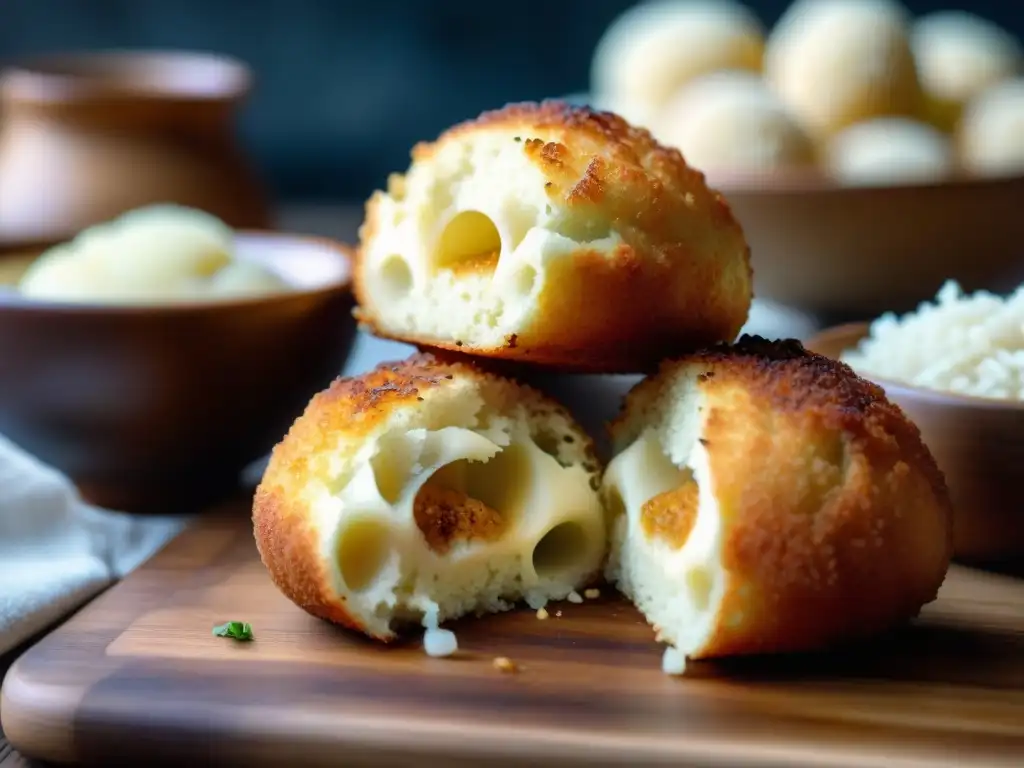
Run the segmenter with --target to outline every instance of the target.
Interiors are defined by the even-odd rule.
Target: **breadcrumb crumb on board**
[[[670,646],[665,649],[662,660],[662,670],[664,674],[672,676],[680,676],[684,674],[686,669],[686,655],[676,648]]]
[[[492,664],[495,669],[505,674],[513,674],[519,671],[518,665],[513,661],[507,657],[494,657]]]

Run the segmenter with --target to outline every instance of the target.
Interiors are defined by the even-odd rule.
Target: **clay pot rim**
[[[0,89],[7,98],[20,103],[64,105],[71,103],[122,99],[217,103],[242,99],[251,89],[253,77],[251,68],[241,60],[223,54],[198,51],[145,49],[114,49],[43,55],[11,62],[0,75]]]
[[[276,239],[321,252],[345,265],[339,276],[308,287],[294,287],[290,290],[271,294],[248,297],[184,301],[162,304],[109,304],[78,302],[66,302],[24,298],[15,292],[9,295],[0,294],[0,315],[7,314],[40,315],[44,314],[71,316],[77,319],[120,317],[130,319],[145,316],[171,319],[187,315],[229,313],[352,292],[353,276],[355,267],[356,249],[351,245],[326,237],[290,233],[281,231],[240,229],[235,231],[236,237],[244,239]]]
[[[870,381],[882,387],[890,398],[899,401],[915,401],[946,409],[1003,411],[1011,413],[1024,413],[1024,401],[1003,400],[959,393],[931,389],[908,383],[871,375]],[[843,350],[847,350],[869,334],[869,322],[853,322],[830,327],[819,332],[805,343],[806,348],[817,353],[824,348],[839,347]]]

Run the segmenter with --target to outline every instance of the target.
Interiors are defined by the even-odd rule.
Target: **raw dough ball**
[[[770,171],[786,168],[812,166],[815,162],[815,146],[808,134],[795,121],[781,101],[756,74],[742,71],[722,71],[700,77],[682,89],[670,102],[658,123],[657,136],[662,142],[680,149],[688,163],[706,172],[723,171]]]
[[[949,131],[954,129],[960,117],[964,104],[997,82],[1010,78],[1019,72],[1023,54],[1021,45],[1013,35],[992,22],[966,11],[941,11],[921,17],[912,27],[911,40],[922,85],[929,101],[929,117],[942,129]]]
[[[734,338],[748,317],[752,289],[748,244],[725,199],[676,152],[614,115],[551,101],[510,105],[448,130],[437,141],[416,146],[410,168],[369,199],[354,278],[360,320],[377,334],[420,346],[577,371],[637,373],[649,370],[663,357]]]
[[[402,362],[385,364],[364,375],[336,381],[329,389],[315,396],[274,451],[253,502],[255,540],[270,575],[283,594],[309,613],[387,642],[405,624],[420,623],[429,630],[441,622],[467,614],[503,611],[522,599],[536,609],[549,600],[563,600],[599,574],[608,541],[604,513],[597,491],[598,468],[589,438],[561,406],[535,390],[464,363],[445,362],[424,354]]]
[[[635,124],[649,127],[659,111],[679,88],[695,77],[717,70],[738,69],[760,71],[763,57],[764,34],[762,25],[753,13],[743,5],[729,0],[651,0],[632,7],[626,11],[609,27],[596,48],[592,66],[592,91],[621,115]]]
[[[946,135],[930,125],[905,118],[879,118],[851,126],[833,137],[826,147],[825,162],[828,172],[841,182],[857,185],[883,185],[940,180],[953,174],[954,160],[951,143]]]
[[[1024,171],[1024,77],[999,83],[986,91],[966,106],[959,130],[959,140],[960,160],[965,169],[980,174],[1010,174]]]
[[[857,122],[880,116],[899,115],[918,116],[923,106],[921,90],[907,32],[906,14],[901,6],[888,0],[797,0],[783,16],[769,38],[765,62],[766,77],[801,122],[817,136],[827,136]]]
[[[810,650],[879,632],[913,616],[937,595],[951,558],[951,505],[944,479],[914,424],[874,385],[858,377],[848,366],[807,352],[796,342],[770,342],[745,336],[735,347],[725,346],[665,364],[628,394],[622,415],[611,427],[617,451],[605,474],[602,489],[612,518],[611,551],[605,573],[656,627],[660,638],[691,658]]]

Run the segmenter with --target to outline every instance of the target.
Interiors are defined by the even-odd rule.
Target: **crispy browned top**
[[[358,376],[337,379],[325,390],[315,395],[280,443],[274,448],[265,478],[287,478],[288,484],[302,485],[331,458],[339,434],[355,440],[367,438],[398,408],[413,406],[432,390],[457,384],[459,379],[474,381],[496,399],[493,404],[500,409],[518,404],[525,409],[525,415],[536,422],[530,426],[540,430],[546,422],[553,419],[566,420],[572,426],[575,422],[565,407],[535,389],[477,365],[466,356],[444,353],[419,352],[402,361],[382,363],[373,370]],[[573,441],[587,471],[593,471],[593,441],[580,431],[573,434]]]
[[[521,128],[525,129],[571,131],[589,135],[604,142],[635,148],[635,154],[646,154],[655,148],[665,149],[656,143],[651,134],[644,129],[634,127],[621,117],[611,112],[595,110],[589,107],[572,105],[561,100],[546,100],[541,102],[525,102],[511,103],[501,108],[484,112],[477,117],[452,126],[441,134],[437,141],[441,142],[458,137],[468,132],[491,128]],[[425,159],[433,153],[434,143],[421,142],[413,148],[413,160]],[[549,162],[557,162],[559,151],[553,146],[544,152]],[[516,137],[525,142],[531,140],[529,135]],[[680,155],[676,150],[665,150]]]
[[[659,144],[648,130],[635,127],[616,114],[554,100],[513,103],[447,129],[435,142],[422,142],[412,149],[413,162],[427,162],[440,146],[478,132],[511,133],[510,141],[518,142],[547,180],[544,186],[551,200],[574,211],[565,234],[583,241],[604,237],[615,226],[628,244],[653,261],[701,257],[729,262],[736,254],[745,259],[745,270],[750,274],[749,251],[741,229],[723,195],[708,187],[703,173],[687,164],[679,150]]]
[[[899,439],[901,445],[923,455],[924,465],[935,483],[944,487],[944,479],[930,454],[923,446],[918,429],[897,405],[888,400],[881,387],[861,377],[846,364],[809,351],[797,340],[772,341],[758,336],[744,335],[734,344],[720,344],[686,357],[663,361],[658,374],[642,381],[632,389],[615,424],[621,424],[631,403],[649,401],[673,373],[684,368],[703,369],[702,378],[706,380],[722,378],[741,385],[755,398],[775,410],[808,413],[812,411],[825,418],[828,427],[860,433],[889,433]]]
[[[325,390],[314,395],[304,412],[293,424],[284,439],[274,448],[266,477],[278,477],[283,470],[291,483],[301,484],[307,481],[312,464],[325,460],[339,433],[355,437],[365,436],[378,427],[396,408],[422,399],[424,392],[443,386],[460,373],[476,374],[476,370],[471,364],[439,360],[428,354],[416,354],[405,360],[380,364],[371,371],[355,377],[338,378]]]
[[[438,146],[478,131],[501,129],[518,133],[513,137],[550,179],[547,188],[551,195],[561,192],[566,203],[604,203],[614,186],[636,187],[654,183],[662,191],[679,191],[682,202],[687,202],[686,192],[691,192],[690,205],[698,203],[692,193],[708,192],[703,173],[688,165],[679,150],[659,144],[648,130],[633,126],[617,114],[569,104],[556,100],[514,103],[499,109],[485,112],[476,118],[456,125],[446,131],[434,142],[422,142],[413,147],[412,158],[417,163],[431,158]],[[709,212],[718,224],[736,226],[728,205],[718,192],[710,192],[714,204]],[[641,208],[646,199],[633,202],[633,208]]]
[[[942,495],[946,493],[945,479],[929,451],[925,448],[918,428],[897,405],[888,400],[881,387],[861,377],[845,363],[808,351],[796,340],[770,341],[760,337],[744,335],[735,345],[718,345],[693,358],[692,363],[707,367],[709,377],[724,376],[742,384],[753,399],[775,410],[811,417],[822,429],[840,431],[854,438],[895,439],[905,458],[926,474],[929,480]]]

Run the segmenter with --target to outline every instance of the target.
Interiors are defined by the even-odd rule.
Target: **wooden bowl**
[[[107,507],[135,512],[184,512],[238,489],[240,470],[266,453],[284,433],[312,395],[340,373],[355,336],[348,250],[332,241],[273,233],[239,232],[236,243],[239,257],[264,263],[292,284],[295,290],[266,297],[144,307],[62,304],[28,300],[10,288],[0,298],[0,431],[45,462],[67,473],[89,501]],[[0,257],[0,273],[6,269],[8,282],[35,257],[33,253],[20,258]]]
[[[751,244],[756,295],[837,321],[872,318],[887,310],[907,311],[935,295],[946,279],[957,279],[966,290],[1010,291],[1024,279],[1021,245],[1024,241],[1024,218],[1019,211],[1024,194],[1024,175],[995,178],[958,178],[939,183],[876,187],[842,186],[813,175],[756,180],[708,176],[710,183],[726,195]]]
[[[872,377],[920,428],[923,438],[945,474],[954,504],[954,551],[959,560],[992,562],[1024,557],[1024,486],[1020,474],[1024,461],[1024,404],[938,392]],[[808,349],[836,359],[867,335],[868,324],[858,323],[828,329],[807,342]]]

